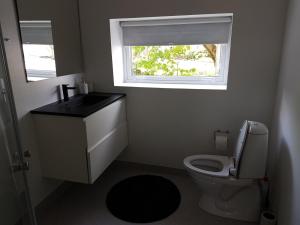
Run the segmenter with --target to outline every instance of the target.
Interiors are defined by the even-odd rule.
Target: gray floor
[[[222,218],[208,214],[200,209],[197,204],[198,202],[199,192],[196,186],[191,179],[185,173],[174,170],[165,169],[118,162],[109,167],[103,175],[92,185],[74,184],[64,192],[64,194],[55,200],[38,210],[37,215],[38,224],[41,225],[128,225],[132,223],[122,221],[110,214],[105,205],[105,198],[107,193],[114,184],[127,177],[142,174],[152,174],[164,176],[174,182],[180,191],[182,196],[181,204],[177,211],[165,219],[154,223],[147,223],[147,225],[249,225],[254,223],[248,223]]]

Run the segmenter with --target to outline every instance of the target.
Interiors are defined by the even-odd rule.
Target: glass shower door
[[[27,162],[26,162],[21,149],[19,136],[17,127],[17,123],[14,105],[10,86],[4,51],[2,34],[0,28],[0,225],[36,225],[32,208],[30,203],[29,194],[25,172],[29,168]]]

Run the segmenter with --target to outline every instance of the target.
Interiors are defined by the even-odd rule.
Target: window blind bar
[[[222,17],[218,18],[204,18],[184,19],[174,19],[156,20],[148,21],[150,20],[130,21],[120,21],[120,26],[122,27],[126,27],[145,26],[156,26],[173,25],[177,25],[196,24],[200,24],[219,23],[230,23],[232,22],[232,18],[230,17]]]
[[[40,27],[45,28],[50,28],[52,27],[50,19],[49,21],[47,20],[48,21],[44,20],[46,21],[20,21],[20,26],[23,28],[29,27],[38,28]]]

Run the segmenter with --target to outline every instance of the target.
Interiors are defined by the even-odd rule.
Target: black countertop
[[[94,92],[87,94],[80,94],[70,97],[68,101],[61,100],[44,106],[38,108],[31,111],[31,113],[36,114],[41,114],[56,115],[63,116],[80,117],[84,118],[97,111],[107,106],[121,98],[126,96],[125,94],[113,93],[107,93]]]

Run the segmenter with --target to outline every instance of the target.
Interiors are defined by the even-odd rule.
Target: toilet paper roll
[[[215,137],[215,144],[216,150],[223,151],[227,150],[228,144],[228,137],[226,133],[218,132],[216,132]]]
[[[265,212],[262,212],[261,216],[260,225],[275,225],[276,223],[276,215],[275,217],[274,213],[267,211],[263,211]]]

